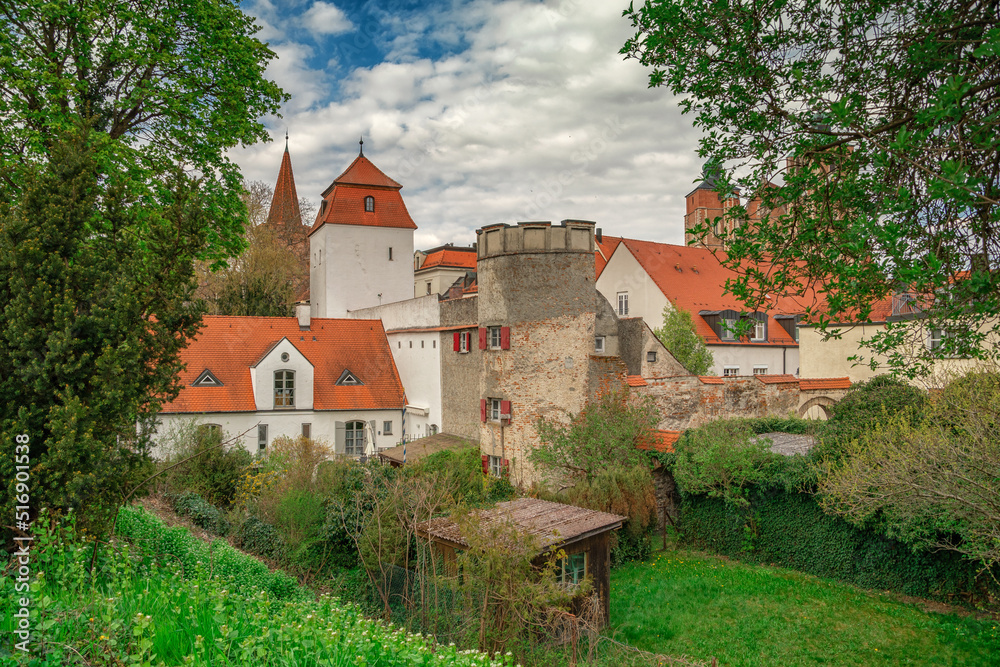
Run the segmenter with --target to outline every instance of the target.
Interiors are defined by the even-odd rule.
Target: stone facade
[[[481,355],[478,344],[478,297],[471,297],[440,301],[440,322],[439,345],[441,353],[442,432],[463,436],[474,441],[480,440],[479,383]],[[467,352],[455,351],[455,334],[468,334]]]

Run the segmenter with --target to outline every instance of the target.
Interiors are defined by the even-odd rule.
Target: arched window
[[[294,371],[284,370],[274,372],[274,409],[290,409],[295,407],[294,400]]]
[[[364,421],[353,421],[346,424],[345,433],[345,453],[349,456],[361,456],[364,452]]]
[[[365,210],[367,212],[374,212],[374,196],[366,196],[364,200]]]

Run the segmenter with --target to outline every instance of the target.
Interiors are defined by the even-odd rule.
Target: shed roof
[[[554,547],[576,542],[594,535],[619,528],[627,517],[534,498],[521,498],[515,500],[499,503],[492,508],[476,512],[481,526],[486,526],[498,521],[506,521],[539,538],[541,550],[548,550]],[[451,543],[463,547],[468,547],[468,543],[462,535],[457,524],[449,518],[440,517],[418,524],[418,531],[434,539]]]
[[[434,435],[414,440],[408,443],[384,450],[379,453],[379,457],[392,464],[404,464],[404,448],[405,450],[405,462],[411,464],[431,454],[441,451],[459,448],[475,444],[461,436],[445,433],[439,433]]]

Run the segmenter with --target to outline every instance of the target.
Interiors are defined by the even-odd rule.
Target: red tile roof
[[[466,251],[445,249],[430,253],[426,257],[419,270],[436,267],[460,268],[475,271],[477,267],[477,253],[471,249]]]
[[[621,243],[634,257],[671,303],[691,313],[699,335],[709,344],[748,344],[742,341],[722,341],[708,323],[698,315],[700,311],[734,310],[745,313],[746,307],[731,294],[724,294],[726,280],[737,275],[721,265],[715,255],[706,248],[673,245],[622,238]],[[814,294],[811,290],[803,297],[785,296],[772,297],[766,310],[768,314],[768,344],[797,346],[796,342],[775,319],[774,315],[794,315],[803,313],[806,307],[814,302]],[[759,265],[760,270],[766,270],[766,265]]]
[[[648,383],[639,375],[631,375],[627,376],[627,386],[633,387],[637,387],[648,386]]]
[[[753,376],[765,384],[770,384],[793,383],[800,381],[796,376],[789,374],[758,374]]]
[[[187,366],[179,378],[183,388],[175,400],[163,406],[164,413],[215,412],[239,412],[256,410],[251,380],[251,367],[272,347],[284,337],[314,366],[314,410],[404,409],[405,396],[380,320],[312,319],[309,331],[300,331],[297,318],[205,316],[203,329],[180,356]],[[207,368],[224,384],[220,387],[193,387],[189,385]],[[355,386],[335,386],[345,368],[363,383]]]
[[[707,384],[715,384],[719,385],[724,384],[723,378],[716,376],[698,376],[702,383]]]
[[[602,236],[601,242],[595,241],[595,252],[596,274],[595,279],[599,278],[611,256],[622,240],[621,237]]]
[[[677,442],[682,432],[680,431],[664,431],[653,431],[650,437],[646,442],[642,442],[637,445],[637,449],[650,450],[660,452],[673,452],[675,443]]]
[[[302,223],[299,206],[292,170],[289,152],[286,146],[282,159],[267,219],[267,225],[301,225]]]
[[[317,217],[309,234],[314,234],[323,224],[339,224],[411,229],[417,228],[407,210],[399,191],[402,186],[386,176],[366,158],[361,154],[324,192]],[[368,195],[374,198],[374,211],[365,211],[365,199]]]
[[[799,378],[799,384],[800,390],[815,390],[838,389],[846,389],[850,387],[851,383],[849,377],[844,377],[840,378]]]

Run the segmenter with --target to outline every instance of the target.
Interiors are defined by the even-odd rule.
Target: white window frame
[[[752,341],[757,342],[762,342],[767,340],[766,335],[766,321],[755,320]]]
[[[274,409],[295,409],[295,371],[285,369],[274,372],[273,376],[274,388]],[[279,375],[281,375],[281,385],[279,388]]]
[[[430,296],[432,288],[432,283],[430,282],[426,282],[426,294]]]
[[[617,314],[620,316],[627,316],[629,313],[629,293],[626,291],[617,293],[617,303],[618,301]]]
[[[927,345],[928,350],[933,351],[938,350],[943,345],[944,341],[947,337],[947,333],[946,330],[940,327],[928,328]]]
[[[753,375],[764,375],[768,374],[768,365],[753,365]]]
[[[488,334],[488,349],[493,350],[499,350],[502,346],[502,332],[500,326],[491,326],[487,328]]]
[[[382,434],[385,435],[392,435],[392,420],[383,421],[383,425]]]
[[[740,366],[723,366],[723,377],[734,377],[739,376]]]
[[[605,336],[595,336],[595,352],[600,353],[605,353]]]
[[[734,331],[737,320],[730,318],[721,318],[720,322],[721,340],[728,341],[732,341],[736,339],[735,336]]]
[[[471,333],[466,331],[467,332],[459,332],[459,338],[460,340],[459,353],[469,353]]]
[[[267,448],[268,440],[268,424],[258,424],[258,451],[263,451]]]
[[[490,475],[497,478],[502,477],[503,471],[502,457],[498,456],[488,455],[488,471]]]
[[[496,398],[489,398],[489,420],[493,422],[501,422],[502,406],[502,399]]]
[[[345,423],[344,434],[345,432],[345,454],[349,456],[360,456],[364,454],[365,442],[364,421],[360,420],[353,420]],[[360,428],[351,428],[352,425],[360,425]]]

